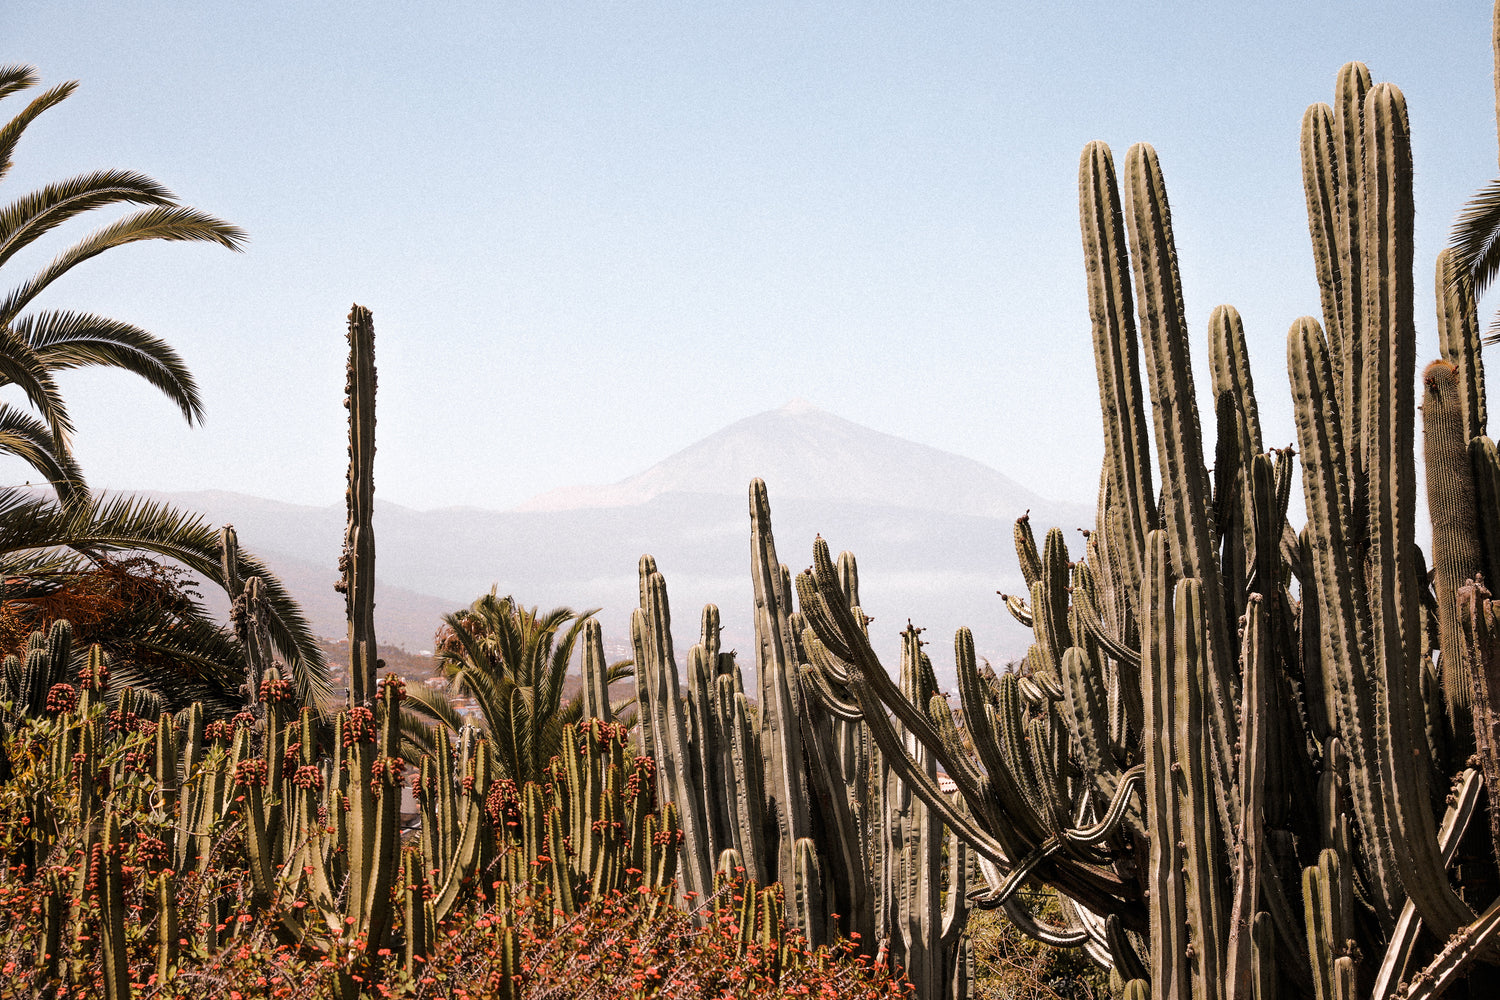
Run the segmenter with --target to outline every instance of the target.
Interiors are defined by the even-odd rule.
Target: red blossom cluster
[[[264,759],[257,756],[241,760],[236,766],[234,775],[236,784],[242,787],[266,787],[268,780],[268,767]]]
[[[363,742],[374,742],[376,735],[375,719],[372,711],[362,706],[357,706],[350,709],[345,715],[342,740],[344,748]]]
[[[80,686],[98,693],[103,691],[107,687],[109,673],[108,660],[100,658],[97,671],[91,671],[87,663],[79,670],[78,679]]]
[[[268,678],[262,680],[259,692],[260,700],[269,704],[289,703],[295,700],[295,694],[292,683],[288,680],[283,678]]]
[[[492,783],[486,798],[485,813],[492,827],[499,829],[506,828],[515,829],[520,827],[520,814],[519,790],[513,779],[503,778]]]
[[[314,789],[322,787],[323,777],[320,768],[314,765],[304,765],[297,768],[292,777],[292,781],[295,787],[303,789]]]
[[[399,757],[379,757],[372,761],[370,787],[373,795],[379,796],[385,786],[399,787],[402,782],[402,778],[405,762]]]
[[[382,697],[387,688],[393,689],[393,695],[395,703],[399,703],[406,698],[406,684],[404,678],[397,674],[386,674],[378,683],[377,689]]]
[[[117,709],[109,713],[107,719],[109,731],[113,734],[133,732],[137,730],[138,717],[135,713]]]
[[[77,690],[73,685],[65,683],[56,683],[50,688],[47,695],[45,706],[46,712],[50,714],[59,714],[72,711],[77,707],[78,695]]]

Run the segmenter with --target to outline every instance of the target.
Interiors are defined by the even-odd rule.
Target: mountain
[[[642,473],[612,485],[568,487],[545,493],[514,508],[519,513],[639,506],[665,494],[742,494],[750,480],[759,477],[775,487],[780,498],[844,501],[952,514],[1012,519],[1030,507],[1054,506],[1000,473],[976,461],[873,430],[818,409],[803,400],[741,420],[680,451]]]
[[[638,601],[637,559],[649,551],[667,580],[676,620],[674,635],[680,656],[696,641],[699,610],[708,601],[721,606],[725,648],[754,649],[750,609],[748,484],[756,476],[768,484],[779,558],[795,572],[809,565],[816,534],[859,558],[863,606],[876,619],[872,631],[878,653],[894,658],[907,619],[927,628],[940,676],[951,676],[951,655],[941,648],[960,624],[973,628],[979,653],[997,663],[1023,655],[1030,634],[1010,620],[995,592],[1024,589],[1011,541],[1013,519],[1029,509],[1038,532],[1059,524],[1077,545],[1076,529],[1092,524],[1092,508],[1046,500],[979,462],[880,433],[799,402],[735,423],[621,483],[554,490],[507,511],[460,509],[416,511],[376,500],[377,634],[385,643],[428,649],[440,614],[467,603],[493,586],[529,604],[603,609],[599,615],[612,656],[627,656],[629,613]],[[264,557],[302,599],[319,634],[344,635],[343,602],[332,591],[344,523],[343,506],[313,508],[227,493],[180,493],[163,498],[237,528],[242,545]]]

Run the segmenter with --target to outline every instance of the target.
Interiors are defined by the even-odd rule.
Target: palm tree
[[[181,512],[168,505],[133,496],[79,497],[68,503],[23,488],[0,487],[0,601],[34,600],[65,585],[114,552],[147,552],[173,561],[218,586],[225,586],[222,537],[198,515]],[[211,706],[233,699],[245,674],[242,647],[200,609],[175,610],[172,630],[145,629],[136,638],[179,662],[179,668],[162,676],[120,677],[130,683],[158,690],[171,704],[200,690]],[[267,630],[275,653],[284,660],[302,703],[316,708],[330,697],[328,669],[317,640],[296,602],[260,560],[240,549],[237,561],[238,577],[260,576],[264,585]],[[198,687],[186,679],[196,676]]]
[[[70,449],[72,423],[52,374],[58,370],[97,365],[119,368],[142,377],[176,404],[190,423],[202,419],[202,406],[194,380],[180,356],[161,339],[132,324],[92,314],[72,311],[27,311],[39,294],[77,265],[112,248],[146,240],[207,241],[238,251],[246,238],[240,229],[194,208],[181,205],[170,191],[142,173],[101,169],[46,186],[0,208],[0,269],[54,228],[86,212],[118,205],[133,205],[138,209],[82,238],[0,299],[0,387],[13,384],[24,396],[31,410],[0,402],[0,452],[19,457],[36,469],[66,503],[88,492]],[[9,173],[18,139],[36,118],[71,95],[78,84],[70,81],[43,91],[0,129],[0,181]],[[0,100],[39,85],[32,66],[0,66]]]
[[[564,701],[565,678],[585,624],[598,609],[577,613],[563,606],[542,614],[534,607],[528,610],[510,597],[498,597],[494,588],[466,609],[444,616],[435,654],[455,697],[469,695],[476,701],[481,718],[477,728],[491,741],[502,776],[521,782],[541,780],[544,768],[560,751],[563,727],[582,718],[582,691]],[[457,730],[465,723],[450,697],[422,685],[408,687],[412,708],[423,717]],[[610,664],[607,675],[610,682],[634,676],[629,660]],[[410,733],[418,752],[429,742],[418,728]]]
[[[19,457],[40,473],[55,493],[0,487],[0,601],[43,598],[58,592],[114,552],[147,552],[173,560],[223,587],[220,537],[198,517],[162,504],[126,496],[104,499],[92,497],[70,449],[72,422],[52,374],[85,365],[114,367],[140,376],[175,403],[190,423],[201,420],[203,411],[196,384],[181,357],[161,339],[130,323],[77,311],[28,311],[40,294],[77,265],[112,248],[146,240],[206,241],[238,251],[246,236],[239,228],[179,202],[171,192],[149,177],[130,171],[100,170],[46,186],[0,208],[0,269],[58,226],[95,209],[129,205],[137,209],[82,238],[0,298],[0,387],[15,386],[30,408],[0,402],[0,453]],[[154,622],[139,621],[136,638],[175,660],[175,673],[127,678],[172,698],[203,696],[212,706],[233,704],[243,672],[241,646],[198,608],[185,608]],[[241,554],[239,576],[260,575],[266,585],[272,644],[286,662],[304,703],[317,705],[330,691],[323,653],[296,603],[256,558]],[[73,94],[77,83],[67,82],[43,91],[0,129],[0,181],[8,174],[20,136],[35,119]],[[0,66],[0,100],[39,85],[31,66]]]

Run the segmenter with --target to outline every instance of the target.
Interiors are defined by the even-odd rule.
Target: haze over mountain
[[[674,493],[742,493],[753,478],[765,479],[782,499],[845,500],[944,513],[1012,519],[1032,506],[1043,507],[1048,503],[1007,477],[976,461],[861,426],[798,399],[778,409],[743,419],[680,451],[636,476],[606,486],[572,486],[550,491],[512,508],[520,513],[643,505],[658,496]]]
[[[629,613],[638,600],[637,560],[649,551],[667,580],[675,616],[674,634],[679,657],[696,641],[699,612],[707,601],[721,606],[724,647],[753,650],[750,611],[748,485],[755,476],[767,481],[779,558],[795,572],[810,563],[813,538],[821,533],[835,550],[850,549],[859,557],[862,597],[878,652],[893,659],[907,618],[928,630],[940,676],[951,676],[951,655],[944,647],[960,624],[973,628],[979,653],[998,663],[1023,654],[1029,635],[1007,616],[995,592],[1022,588],[1010,536],[1013,519],[1029,509],[1039,533],[1054,523],[1072,532],[1092,522],[1092,509],[1084,504],[1048,501],[979,462],[874,431],[799,401],[734,423],[621,483],[557,489],[504,512],[461,508],[418,511],[376,501],[377,633],[382,641],[414,649],[428,649],[440,615],[495,587],[529,604],[596,608],[614,656],[627,655]],[[263,556],[303,601],[318,633],[344,635],[342,599],[332,591],[344,522],[343,506],[304,507],[230,493],[183,493],[168,498],[219,523],[235,523],[243,545]]]

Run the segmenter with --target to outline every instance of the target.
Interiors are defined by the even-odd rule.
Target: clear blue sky
[[[96,310],[141,324],[176,345],[202,380],[208,423],[190,430],[164,400],[125,375],[80,373],[65,378],[83,467],[97,487],[230,490],[299,502],[332,504],[343,490],[343,319],[352,300],[375,310],[380,380],[378,495],[406,506],[508,506],[554,486],[619,480],[730,422],[801,396],[848,419],[981,460],[1049,495],[1091,501],[1101,449],[1076,212],[1077,155],[1088,140],[1153,142],[1167,174],[1190,318],[1200,334],[1214,304],[1233,302],[1245,317],[1269,444],[1293,439],[1284,369],[1285,331],[1296,316],[1318,312],[1296,146],[1302,110],[1329,97],[1338,66],[1358,58],[1407,94],[1416,158],[1420,353],[1434,354],[1430,267],[1456,209],[1497,167],[1488,3],[1032,4],[599,3],[595,4],[11,3],[0,16],[0,61],[34,63],[47,84],[78,78],[81,91],[30,128],[0,200],[96,167],[138,168],[251,234],[245,255],[199,245],[145,245],[114,251],[76,270],[42,304]],[[6,268],[7,287],[89,227],[80,223]]]

